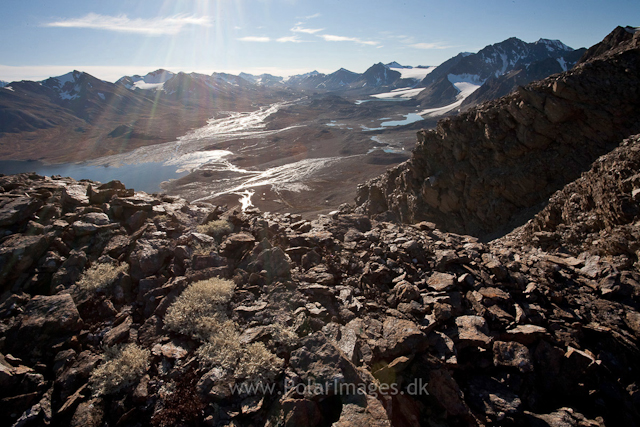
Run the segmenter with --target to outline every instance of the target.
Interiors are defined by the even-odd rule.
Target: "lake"
[[[0,161],[0,174],[12,174],[28,172],[34,172],[40,175],[47,176],[57,175],[73,178],[77,180],[87,179],[104,183],[114,180],[119,180],[129,188],[150,193],[161,192],[160,184],[171,179],[175,179],[185,176],[188,172],[177,173],[178,166],[154,162],[134,164],[124,164],[118,167],[110,166],[96,166],[84,164],[44,164],[38,161]]]

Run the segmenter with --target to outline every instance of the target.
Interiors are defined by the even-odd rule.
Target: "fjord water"
[[[59,175],[76,179],[88,179],[105,183],[115,179],[123,182],[127,187],[150,193],[161,191],[160,183],[182,177],[206,163],[220,161],[223,157],[233,153],[223,150],[200,151],[205,145],[230,137],[256,135],[264,125],[264,119],[278,110],[281,104],[275,104],[250,113],[238,112],[230,113],[224,117],[211,119],[207,125],[173,141],[152,146],[143,147],[127,153],[105,157],[82,163],[46,164],[36,161],[0,161],[0,174],[10,174],[32,172],[45,176]]]
[[[161,184],[166,181],[177,179],[204,167],[210,171],[225,174],[226,178],[208,183],[209,195],[200,199],[210,199],[225,194],[238,194],[250,203],[250,197],[244,191],[269,184],[277,190],[299,191],[307,189],[305,182],[334,164],[349,157],[332,157],[304,159],[264,170],[245,169],[231,163],[234,152],[216,148],[216,144],[233,139],[260,138],[289,130],[297,126],[266,130],[266,118],[288,104],[280,102],[272,104],[251,112],[227,112],[209,120],[206,125],[174,140],[159,144],[141,147],[129,152],[104,157],[77,164],[46,164],[36,161],[0,161],[0,173],[9,174],[24,172],[33,172],[44,176],[58,175],[71,177],[78,180],[88,179],[104,183],[116,179],[124,183],[127,187],[150,193],[162,191]],[[423,118],[411,112],[402,120],[383,121],[379,129],[408,124]],[[393,147],[381,147],[386,152],[397,152]],[[363,126],[364,131],[372,130]]]
[[[119,180],[128,187],[141,191],[152,193],[161,191],[160,182],[176,179],[187,174],[186,170],[178,173],[175,166],[169,166],[155,162],[135,164],[123,164],[118,167],[105,165],[100,166],[84,164],[46,164],[36,161],[0,161],[0,174],[10,174],[32,172],[44,176],[58,175],[73,178],[77,180],[87,179],[104,183],[114,180]]]

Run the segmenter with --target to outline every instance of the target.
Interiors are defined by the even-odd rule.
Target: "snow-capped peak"
[[[145,83],[152,84],[156,84],[163,83],[167,81],[175,75],[175,73],[162,69],[157,70],[149,73],[142,78]]]
[[[149,73],[144,76],[136,75],[123,77],[116,82],[122,84],[127,88],[133,90],[137,89],[158,90],[162,90],[165,83],[176,75],[175,73],[162,69],[157,70]]]
[[[82,84],[81,78],[85,73],[75,70],[61,76],[52,77],[41,82],[40,83],[52,89],[57,92],[59,97],[64,100],[73,100],[79,98]]]
[[[545,45],[548,51],[552,52],[557,51],[572,51],[573,49],[563,43],[559,40],[553,40],[540,38],[537,42],[534,43],[536,44],[540,44]]]
[[[69,82],[75,83],[78,79],[83,73],[79,71],[75,70],[61,76],[54,77],[48,78],[50,79],[44,80],[51,86],[61,89]]]
[[[395,61],[393,61],[385,65],[386,67],[390,69],[411,69],[414,67],[410,66],[406,66],[402,65]]]

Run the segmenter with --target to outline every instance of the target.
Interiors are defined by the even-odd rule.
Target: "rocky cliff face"
[[[447,231],[470,234],[484,238],[504,232],[532,213],[528,210],[546,201],[551,194],[586,171],[597,157],[610,151],[625,138],[640,131],[640,33],[634,33],[606,51],[569,71],[526,86],[501,99],[483,104],[459,116],[442,120],[434,131],[421,131],[411,159],[359,188],[356,201],[359,211],[374,216],[381,215],[408,223],[430,220]]]
[[[522,244],[518,236],[508,236],[487,246],[473,237],[440,232],[429,222],[408,226],[378,221],[345,211],[309,222],[297,216],[241,212],[175,198],[134,192],[117,182],[103,184],[24,174],[0,177],[0,409],[0,425],[100,426],[105,425],[425,426],[438,425],[599,426],[638,425],[640,401],[640,278],[635,257],[622,263],[612,245],[603,245],[598,253],[576,248],[572,256]],[[594,223],[622,222],[635,225],[640,208],[635,196],[638,137],[594,167],[597,172],[590,176]],[[624,201],[620,213],[606,214],[607,185],[619,188],[613,199]],[[629,248],[637,248],[636,234],[630,234]],[[600,240],[609,239],[605,228],[601,228]],[[247,389],[260,383],[268,388]]]
[[[596,160],[590,170],[551,197],[546,207],[531,220],[505,237],[506,240],[538,247],[547,250],[559,250],[574,255],[582,253],[589,253],[595,256],[606,254],[614,257],[620,268],[629,268],[638,258],[640,236],[636,222],[639,216],[638,203],[640,196],[640,135],[635,135],[625,140],[618,148]]]

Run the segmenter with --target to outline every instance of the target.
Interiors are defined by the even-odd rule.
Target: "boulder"
[[[141,279],[155,274],[167,264],[172,252],[165,241],[159,240],[151,240],[139,239],[130,258],[131,267],[130,272],[132,279],[137,281]]]
[[[376,344],[376,349],[380,358],[385,359],[392,359],[399,356],[415,354],[422,351],[428,347],[428,341],[425,334],[418,325],[411,321],[388,316],[383,323],[383,331],[382,338]]]
[[[459,348],[470,346],[488,348],[493,340],[486,323],[485,319],[479,316],[466,315],[455,318],[455,322],[458,330],[457,344]]]

